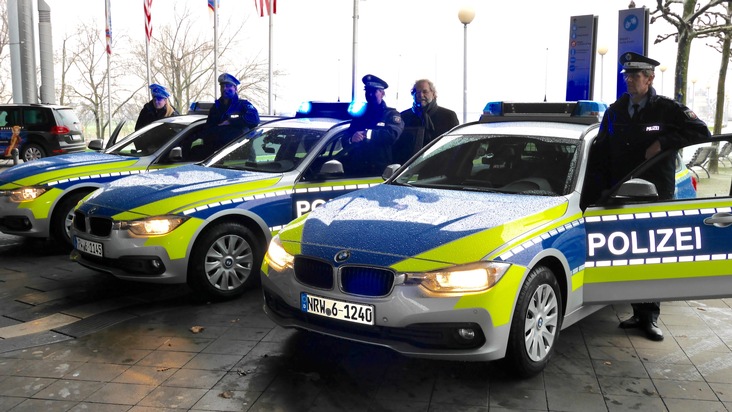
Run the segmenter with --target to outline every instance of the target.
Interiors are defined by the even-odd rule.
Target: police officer
[[[411,90],[413,104],[411,108],[400,113],[405,127],[404,131],[394,147],[395,162],[402,164],[416,152],[436,138],[459,124],[458,118],[455,112],[449,109],[439,106],[436,101],[437,92],[433,82],[427,79],[420,79],[415,82]]]
[[[388,84],[377,76],[369,74],[362,78],[365,88],[366,108],[364,113],[352,120],[348,131],[342,140],[343,146],[348,152],[348,158],[346,172],[350,173],[368,175],[380,175],[388,164],[392,164],[392,147],[402,133],[404,126],[400,115],[398,111],[387,106],[383,99]],[[349,165],[352,170],[347,170]]]
[[[170,95],[166,88],[158,84],[151,84],[149,88],[152,96],[152,100],[146,103],[141,110],[135,125],[135,131],[147,125],[156,120],[171,116],[175,116],[179,115],[178,111],[170,104],[168,99]]]
[[[231,140],[241,135],[248,130],[257,126],[260,122],[258,111],[248,100],[243,99],[239,99],[237,91],[240,81],[233,76],[227,73],[222,73],[218,78],[221,96],[216,100],[214,105],[209,111],[206,124],[209,129],[215,130],[214,134],[219,139]]]
[[[711,136],[708,127],[689,108],[671,99],[657,95],[652,85],[655,76],[654,68],[659,65],[657,61],[633,52],[628,52],[621,55],[622,74],[628,91],[609,107],[603,117],[590,159],[595,181],[603,191],[611,188],[644,161],[667,149],[679,149],[687,142],[703,142]],[[649,339],[657,341],[663,340],[663,334],[657,323],[660,313],[660,302],[632,303],[633,316],[619,324],[620,328],[641,328]],[[655,184],[660,200],[673,199],[675,187],[675,156],[669,154],[640,177]]]

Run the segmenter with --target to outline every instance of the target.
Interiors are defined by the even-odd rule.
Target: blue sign
[[[618,60],[625,52],[635,52],[646,56],[648,48],[649,11],[645,7],[623,10],[619,10],[618,45]],[[621,73],[622,66],[618,61],[617,77],[617,96],[618,98],[627,91],[626,85]]]
[[[593,83],[594,61],[596,38],[597,17],[592,15],[587,15],[583,16],[575,16],[571,17],[570,26],[568,55],[567,78],[566,101],[587,100],[593,99]]]

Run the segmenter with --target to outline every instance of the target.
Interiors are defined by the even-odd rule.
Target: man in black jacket
[[[393,162],[392,153],[392,147],[402,133],[404,125],[398,111],[387,106],[383,99],[388,84],[376,76],[368,74],[361,79],[365,85],[366,109],[362,115],[354,117],[346,134],[342,140],[343,148],[348,151],[348,158],[344,166],[348,174],[361,175],[381,175],[386,166]]]
[[[614,186],[640,164],[666,149],[679,149],[689,142],[701,143],[710,137],[709,128],[687,106],[657,94],[652,85],[654,78],[654,68],[659,65],[657,61],[633,52],[621,55],[620,62],[623,66],[622,74],[627,86],[627,92],[611,105],[605,113],[590,156],[590,180],[585,186],[606,190]],[[660,313],[660,302],[632,303],[633,316],[619,324],[620,328],[641,328],[649,339],[657,341],[663,340],[663,334],[657,323]],[[639,177],[655,184],[660,201],[673,199],[675,188],[675,156],[668,155]]]
[[[436,101],[437,93],[434,83],[427,79],[421,79],[416,81],[411,91],[413,98],[413,107],[400,113],[405,127],[404,132],[394,146],[394,162],[402,164],[423,147],[439,136],[443,134],[459,124],[458,117],[454,111],[438,106]]]

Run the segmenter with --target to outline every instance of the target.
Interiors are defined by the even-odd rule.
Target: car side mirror
[[[168,155],[168,160],[175,162],[179,162],[183,160],[182,148],[180,147],[175,147],[173,148],[172,148]]]
[[[386,167],[381,176],[385,181],[395,174],[395,172],[402,166],[399,164],[391,164],[387,166]]]
[[[91,140],[88,144],[88,148],[91,150],[100,151],[104,149],[104,143],[102,139],[93,139],[95,140]]]
[[[337,160],[329,160],[322,165],[320,170],[320,174],[327,175],[344,174],[344,170],[343,166],[341,162]]]
[[[611,197],[613,200],[622,202],[633,201],[641,202],[654,201],[658,199],[658,194],[656,186],[650,182],[639,178],[635,178],[624,182],[616,192]]]

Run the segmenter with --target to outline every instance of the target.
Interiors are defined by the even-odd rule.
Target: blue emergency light
[[[586,123],[599,121],[607,108],[607,104],[597,101],[582,100],[574,102],[540,102],[522,103],[498,101],[488,102],[485,106],[480,121],[483,122],[492,122],[525,120],[579,122]]]
[[[301,104],[296,113],[295,117],[302,118],[314,118],[318,117],[339,119],[344,120],[350,120],[353,116],[350,111],[350,104],[346,102],[324,102],[306,101]]]

